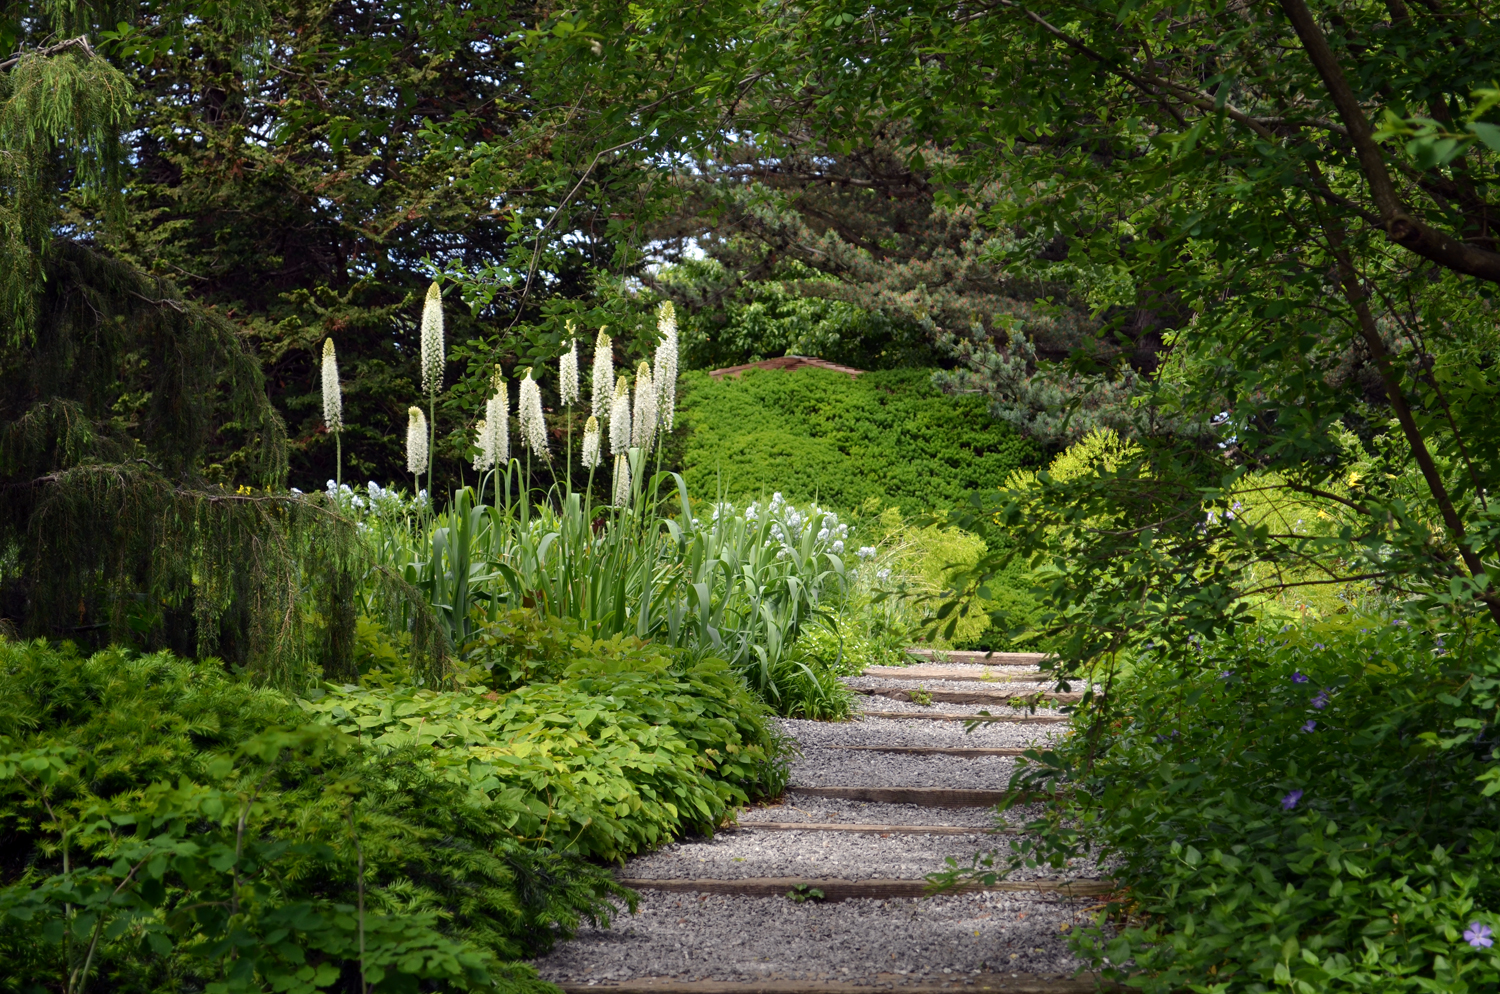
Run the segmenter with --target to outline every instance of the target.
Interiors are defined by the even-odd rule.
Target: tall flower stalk
[[[678,331],[674,308],[671,301],[663,301],[659,308],[658,329],[661,337],[655,352],[655,384],[657,392],[657,416],[658,426],[662,434],[670,433],[674,426],[675,414],[675,386],[678,373]]]
[[[323,348],[321,369],[323,410],[325,425],[328,431],[334,435],[336,443],[336,485],[341,487],[341,436],[343,425],[342,399],[334,341],[331,337],[326,340]]]
[[[610,450],[613,457],[614,495],[613,504],[622,507],[628,502],[629,484],[628,452],[631,444],[631,408],[629,384],[626,377],[622,374],[618,377],[609,415]]]
[[[430,439],[428,421],[420,408],[414,405],[409,407],[408,414],[409,418],[406,438],[407,470],[415,476],[415,487],[420,488],[420,474],[429,470],[429,451]]]
[[[631,445],[649,453],[655,435],[657,395],[649,363],[643,360],[637,366],[635,389],[635,397],[632,421]]]
[[[439,285],[435,281],[430,284],[425,300],[422,317],[420,354],[422,382],[422,388],[428,399],[428,449],[426,462],[428,475],[428,493],[432,492],[432,471],[430,453],[435,444],[435,399],[442,385],[445,349],[444,344],[444,323]]]
[[[592,364],[591,387],[591,415],[603,423],[609,419],[615,383],[612,349],[612,340],[602,326],[597,335]]]
[[[571,455],[572,447],[571,418],[573,406],[580,400],[580,393],[577,340],[573,337],[575,328],[570,320],[566,326],[570,341],[569,349],[559,358],[559,388],[560,402],[567,410],[566,420],[567,446],[565,465],[569,480],[571,481]]]

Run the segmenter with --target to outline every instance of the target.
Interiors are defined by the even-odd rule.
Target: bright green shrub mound
[[[910,514],[959,505],[972,490],[999,486],[1016,468],[1040,465],[1040,449],[991,417],[983,397],[945,395],[930,383],[930,369],[876,370],[854,378],[827,370],[804,369],[791,372],[752,370],[738,377],[715,381],[703,372],[684,374],[680,385],[681,421],[690,428],[681,462],[691,494],[712,496],[721,485],[731,499],[746,500],[780,491],[788,500],[816,500],[826,506],[855,510],[872,498]]]

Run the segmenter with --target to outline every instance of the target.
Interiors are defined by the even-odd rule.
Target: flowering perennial
[[[631,435],[631,446],[649,449],[653,440],[656,424],[656,392],[650,365],[643,359],[637,369],[635,388],[635,397]]]
[[[612,341],[602,326],[596,338],[591,377],[591,415],[600,419],[608,419],[611,413],[611,387],[615,380],[612,353]]]
[[[1493,947],[1492,930],[1487,926],[1477,921],[1471,923],[1463,935],[1464,940],[1475,949]]]
[[[509,462],[509,417],[508,390],[497,365],[494,379],[495,393],[487,400],[485,417],[478,423],[475,445],[480,450],[474,461],[474,469],[484,471]]]
[[[614,396],[609,413],[610,450],[612,455],[621,456],[627,452],[631,442],[631,417],[629,387],[625,376],[623,374],[618,377]]]
[[[409,418],[406,443],[407,461],[407,470],[415,475],[427,471],[429,461],[427,420],[424,413],[419,407],[411,406],[408,411]]]
[[[629,503],[630,491],[630,472],[627,458],[623,455],[616,455],[614,465],[614,483],[613,504],[618,507],[624,507]]]
[[[600,463],[600,456],[601,436],[598,420],[595,416],[590,416],[585,426],[582,444],[582,454],[581,459],[583,467],[591,470],[598,467]]]
[[[422,315],[420,354],[423,393],[433,397],[441,389],[444,359],[444,327],[440,289],[434,281],[428,289]]]
[[[323,412],[326,426],[330,432],[341,432],[343,426],[341,389],[339,381],[337,362],[333,338],[326,339],[323,349],[321,373],[322,383]]]
[[[674,308],[671,301],[665,301],[660,305],[658,327],[661,337],[655,352],[655,384],[657,395],[657,416],[658,426],[663,433],[670,432],[674,425],[675,401],[675,385],[678,373],[678,331]]]
[[[532,378],[532,370],[528,367],[527,374],[520,384],[518,404],[519,433],[523,444],[532,452],[547,459],[549,454],[539,386]]]
[[[571,342],[570,349],[559,358],[559,383],[560,403],[570,407],[579,401],[580,395],[577,344],[576,339]],[[571,322],[568,330],[572,332]]]

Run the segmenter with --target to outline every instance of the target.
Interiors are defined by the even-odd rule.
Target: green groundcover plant
[[[873,370],[856,378],[830,371],[809,369],[790,372],[752,370],[738,377],[715,381],[705,373],[684,373],[681,382],[681,421],[690,428],[682,457],[683,475],[692,494],[724,493],[730,499],[752,499],[780,491],[790,501],[816,500],[824,506],[852,511],[873,497],[910,515],[958,505],[975,489],[1000,486],[1015,469],[1039,465],[1041,449],[991,417],[986,401],[978,396],[947,396],[932,385],[930,369]]]
[[[1039,836],[958,875],[996,876],[1005,865],[1062,864],[1090,849],[1112,860],[1122,891],[1112,924],[1079,931],[1072,945],[1092,965],[1150,992],[1494,991],[1500,975],[1494,932],[1500,928],[1500,868],[1496,862],[1500,804],[1493,732],[1494,698],[1495,679],[1481,676],[1492,644],[1347,616],[1300,630],[1266,626],[1173,653],[1160,645],[1141,654],[1113,688],[1107,718],[1079,728],[1056,750],[1031,753],[1015,784],[1070,786],[1070,799],[1033,826]]]
[[[571,673],[511,694],[464,687],[447,693],[345,688],[305,703],[225,674],[221,664],[115,650],[86,656],[65,647],[0,642],[0,964],[0,991],[281,991],[552,990],[517,960],[539,954],[586,922],[607,922],[614,905],[633,901],[589,854],[624,854],[663,834],[715,823],[729,802],[778,782],[779,751],[745,690],[714,663],[684,664],[622,643]],[[485,750],[480,733],[451,734],[460,719],[507,737],[508,756]]]

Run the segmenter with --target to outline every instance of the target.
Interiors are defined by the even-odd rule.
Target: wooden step
[[[962,991],[977,994],[1095,994],[1100,991],[1125,991],[1123,987],[1090,974],[1072,978],[1019,973],[987,972],[977,975],[957,974],[917,979],[893,973],[881,973],[875,986],[833,981],[799,980],[764,980],[744,982],[712,981],[687,981],[652,977],[618,981],[562,982],[557,985],[567,994],[594,994],[604,991],[614,994],[873,994],[888,989],[901,994],[957,994]]]
[[[878,696],[900,701],[911,702],[913,693],[926,693],[933,703],[1009,706],[1011,700],[1037,699],[1060,703],[1077,703],[1083,699],[1083,693],[995,691],[962,691],[938,689],[920,691],[891,688],[854,688],[856,693],[867,696]]]
[[[852,745],[829,745],[815,747],[833,750],[854,751],[865,751],[921,755],[948,755],[969,758],[976,758],[996,756],[1011,757],[1023,755],[1027,750],[1019,748],[976,748],[942,747],[893,746],[879,745],[872,746]]]
[[[812,877],[755,877],[735,879],[707,878],[671,878],[661,879],[620,877],[617,882],[632,889],[681,893],[720,894],[746,896],[782,896],[799,888],[817,889],[823,892],[823,900],[837,901],[855,898],[917,898],[931,895],[928,882],[922,879],[878,879],[854,880]],[[1109,881],[1044,879],[1035,881],[999,881],[989,885],[977,883],[955,888],[944,893],[992,891],[1055,893],[1070,897],[1093,897],[1113,893],[1114,887]]]
[[[1064,723],[1070,721],[1070,716],[1039,714],[993,715],[957,714],[949,712],[914,712],[872,711],[866,710],[859,713],[859,717],[872,718],[955,721],[986,723],[997,722],[1035,724]]]
[[[950,835],[998,835],[1017,834],[1010,830],[998,830],[969,826],[935,825],[891,825],[851,823],[768,822],[741,822],[732,827],[736,830],[763,831],[810,831],[889,835],[901,834]]]
[[[961,669],[936,666],[913,666],[909,667],[869,667],[862,672],[862,676],[904,680],[944,680],[958,682],[1004,683],[1053,682],[1056,677],[1052,674],[1039,671],[1032,673],[997,673],[988,671],[977,673],[971,668]]]
[[[918,787],[814,787],[788,786],[785,791],[790,794],[873,803],[909,804],[937,808],[991,807],[1016,797],[1016,792],[1005,790],[934,788]],[[1025,802],[1051,800],[1054,796],[1043,794],[1021,794],[1020,799]]]
[[[1038,653],[994,652],[955,650],[940,650],[911,648],[906,650],[907,654],[926,661],[1004,666],[1036,666],[1048,658],[1046,654]]]

